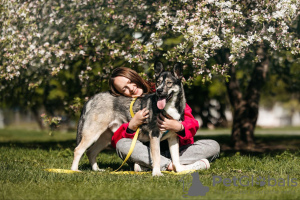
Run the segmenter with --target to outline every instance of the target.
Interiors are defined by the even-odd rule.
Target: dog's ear
[[[173,72],[174,76],[178,79],[181,79],[183,76],[183,68],[181,63],[177,63],[174,65]]]
[[[157,77],[162,73],[163,69],[163,64],[160,62],[156,62],[154,66],[155,76]]]

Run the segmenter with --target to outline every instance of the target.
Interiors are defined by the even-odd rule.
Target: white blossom
[[[30,51],[31,50],[35,50],[36,48],[36,46],[32,44],[32,45],[29,46]]]
[[[157,24],[156,25],[157,29],[161,29],[164,24],[165,23],[163,19],[161,18]]]
[[[38,52],[42,55],[46,54],[45,53],[45,50],[43,49],[42,49]]]
[[[60,56],[64,55],[64,51],[63,50],[59,50],[58,55],[58,57],[62,57]]]
[[[275,33],[275,28],[271,26],[268,28],[268,32]]]
[[[267,41],[274,50],[282,49],[288,47],[296,55],[300,50],[297,34],[292,36],[294,29],[289,30],[292,24],[291,20],[297,19],[296,16],[299,12],[300,2],[295,0],[257,1],[254,8],[248,7],[239,1],[227,0],[214,0],[194,1],[186,0],[165,2],[163,6],[156,2],[147,5],[139,0],[135,3],[126,1],[132,8],[124,10],[121,6],[123,2],[110,1],[103,6],[100,1],[71,1],[66,5],[61,4],[57,6],[54,1],[45,2],[38,0],[34,0],[23,4],[16,2],[10,4],[5,2],[3,9],[4,18],[0,18],[1,28],[0,33],[3,55],[0,78],[13,78],[19,72],[21,76],[28,76],[22,70],[16,69],[16,66],[32,68],[35,72],[40,67],[54,69],[54,76],[61,68],[62,64],[74,60],[83,60],[85,56],[89,56],[89,61],[96,61],[113,63],[117,60],[124,59],[130,63],[139,64],[148,64],[155,57],[156,53],[168,52],[162,55],[166,60],[188,62],[192,63],[195,76],[201,72],[209,76],[206,70],[208,59],[216,54],[221,47],[230,48],[230,64],[236,64],[238,59],[242,59],[251,50],[252,46]],[[130,37],[119,40],[119,32],[127,29]],[[83,82],[90,77],[86,75],[88,68],[80,78]],[[47,10],[48,14],[40,15],[39,11]],[[110,72],[105,71],[100,75],[104,77]],[[134,33],[144,33],[137,37]],[[215,68],[215,73],[223,71]],[[70,10],[74,10],[74,14],[70,15]],[[89,3],[95,6],[85,6]],[[177,38],[173,44],[172,38]],[[137,9],[141,13],[135,13]],[[139,18],[142,14],[143,18]],[[161,49],[165,47],[169,49]]]

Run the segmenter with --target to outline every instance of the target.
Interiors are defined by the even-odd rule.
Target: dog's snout
[[[162,94],[163,90],[163,88],[160,88],[156,90],[158,95]]]

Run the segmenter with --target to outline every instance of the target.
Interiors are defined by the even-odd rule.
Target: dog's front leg
[[[172,136],[169,138],[168,139],[169,148],[172,160],[172,162],[175,167],[176,172],[179,172],[184,171],[184,167],[180,164],[179,157],[179,140],[176,134],[173,135],[175,136]]]
[[[161,138],[157,137],[150,136],[150,148],[153,168],[152,173],[153,176],[162,176],[162,174],[160,170],[160,139]]]

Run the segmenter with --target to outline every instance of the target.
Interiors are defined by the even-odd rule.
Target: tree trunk
[[[229,73],[230,77],[229,82],[226,83],[227,90],[231,105],[233,109],[233,121],[231,138],[232,144],[234,149],[238,150],[242,150],[251,149],[255,147],[254,136],[254,132],[258,116],[259,107],[260,93],[261,89],[265,82],[269,62],[266,49],[260,48],[256,51],[261,61],[261,62],[255,64],[253,72],[251,76],[251,80],[247,88],[245,96],[243,95],[240,89],[238,81],[236,78],[236,70],[233,66],[229,65]],[[222,59],[223,63],[229,63],[229,50],[223,50],[222,55]]]
[[[45,129],[45,127],[41,118],[39,114],[37,109],[33,107],[31,107],[31,112],[32,112],[35,119],[40,129],[43,130]]]

